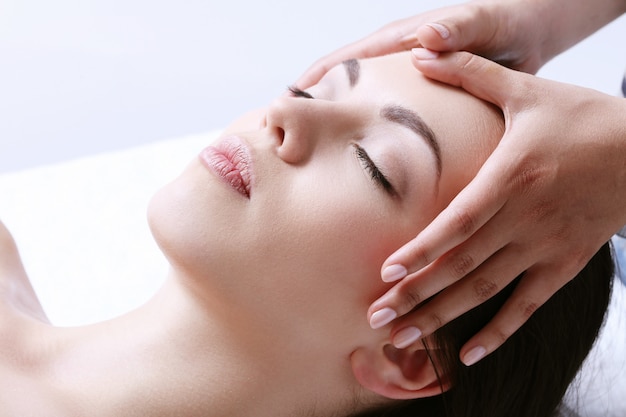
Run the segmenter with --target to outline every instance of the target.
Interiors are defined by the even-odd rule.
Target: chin
[[[207,179],[206,173],[200,170],[199,176],[187,171],[179,177],[159,190],[150,200],[147,211],[148,223],[152,234],[158,246],[172,267],[182,271],[195,280],[206,280],[221,276],[233,267],[225,260],[241,258],[241,248],[236,245],[237,240],[234,235],[234,210],[229,199],[223,196],[223,185]]]
[[[161,250],[171,263],[173,254],[178,251],[176,241],[185,241],[185,231],[189,226],[185,224],[186,222],[183,209],[184,205],[180,200],[179,187],[173,182],[159,190],[152,198],[149,203],[147,211],[147,218],[150,230],[156,242]]]

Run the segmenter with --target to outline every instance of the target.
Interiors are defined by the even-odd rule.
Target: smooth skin
[[[260,112],[235,121],[217,143],[235,140],[247,158],[246,170],[250,175],[250,193],[245,197],[211,167],[201,150],[178,177],[157,192],[147,210],[153,236],[171,266],[164,284],[150,300],[130,312],[103,322],[75,327],[58,327],[50,325],[22,266],[16,244],[0,222],[0,416],[92,417],[147,416],[277,417],[346,415],[400,399],[440,395],[442,373],[433,367],[432,354],[424,346],[400,351],[392,346],[388,326],[374,332],[362,317],[369,304],[391,287],[379,279],[380,265],[389,255],[429,223],[471,179],[495,147],[505,127],[498,109],[459,89],[434,82],[415,71],[407,53],[360,61],[357,78],[355,67],[338,66],[308,91],[277,98]],[[437,139],[441,170],[432,144],[418,127],[420,119]],[[385,187],[378,170],[394,188]]]
[[[303,87],[313,82],[337,61],[356,56],[371,56],[414,47],[413,64],[430,78],[457,86],[500,107],[505,117],[506,131],[498,146],[474,179],[427,228],[386,260],[380,273],[385,282],[400,281],[368,309],[368,318],[375,328],[380,325],[380,310],[393,319],[392,338],[398,347],[408,346],[492,296],[523,272],[523,277],[512,296],[490,323],[467,342],[461,351],[461,359],[467,366],[475,363],[499,347],[551,296],[574,277],[600,246],[626,223],[626,101],[591,90],[542,79],[510,69],[470,53],[442,53],[452,51],[467,50],[518,70],[533,73],[554,56],[588,36],[626,11],[626,1],[604,0],[597,2],[555,0],[551,1],[478,1],[440,9],[389,24],[380,30],[317,61],[297,82]],[[440,292],[433,300],[415,309],[418,304]]]

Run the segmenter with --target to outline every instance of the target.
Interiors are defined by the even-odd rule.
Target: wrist
[[[525,71],[534,72],[554,57],[581,41],[626,12],[626,0],[599,0],[592,2],[584,0],[476,0],[470,3],[476,7],[476,13],[483,16],[484,21],[490,20],[497,23],[498,30],[492,41],[498,44],[495,48],[499,53],[488,58],[494,59],[510,67],[521,69]]]
[[[529,8],[535,9],[536,18],[541,17],[541,23],[533,28],[541,32],[540,42],[542,59],[544,63],[578,43],[626,12],[626,0],[599,0],[591,2],[587,0],[531,0],[528,4]]]

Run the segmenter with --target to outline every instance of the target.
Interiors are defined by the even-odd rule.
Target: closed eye
[[[297,87],[292,85],[293,86],[288,86],[288,90],[291,94],[294,97],[298,97],[310,99],[314,99],[314,97],[309,93]]]
[[[355,153],[358,159],[359,159],[374,182],[392,196],[396,196],[397,194],[393,186],[379,169],[369,156],[367,152],[358,144],[354,143]]]
[[[366,151],[358,144],[354,143],[355,153],[357,157],[365,168],[374,182],[392,196],[396,196],[397,194],[393,186],[372,160]],[[314,99],[314,97],[309,93],[293,85],[288,87],[288,90],[293,97],[298,97],[310,99]]]

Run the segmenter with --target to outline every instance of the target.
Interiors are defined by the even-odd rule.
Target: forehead
[[[431,116],[431,122],[436,124],[438,120],[443,120],[449,117],[485,117],[485,106],[483,102],[460,89],[427,78],[414,67],[411,61],[409,53],[399,53],[381,57],[361,60],[359,82],[353,90],[359,92],[364,96],[379,103],[392,102],[405,105],[417,112],[423,117]]]
[[[471,95],[463,90],[428,79],[412,65],[410,53],[399,53],[383,57],[361,60],[359,80],[353,89],[350,89],[345,67],[337,68],[337,75],[343,78],[343,88],[349,89],[355,100],[374,104],[378,107],[390,104],[396,104],[409,108],[420,116],[436,135],[441,148],[444,175],[450,182],[451,192],[469,181],[495,147],[503,132],[503,119],[500,111],[493,106]]]

